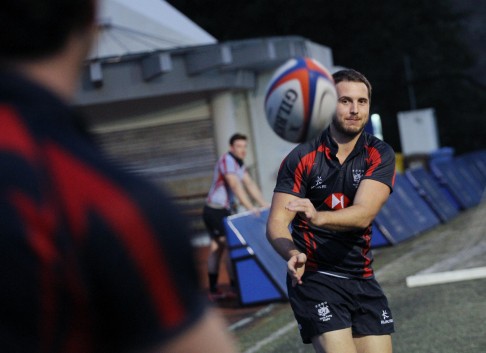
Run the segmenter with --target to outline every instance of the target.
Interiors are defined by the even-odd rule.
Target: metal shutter
[[[97,139],[108,155],[128,166],[134,172],[147,177],[157,184],[164,185],[190,218],[193,230],[200,232],[204,231],[200,216],[203,204],[210,185],[214,166],[217,160],[217,156],[213,133],[213,121],[208,117],[169,123],[132,125],[128,127],[94,130]]]

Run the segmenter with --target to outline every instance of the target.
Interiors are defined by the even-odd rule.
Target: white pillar
[[[224,153],[229,149],[229,139],[236,131],[236,120],[233,102],[231,93],[225,92],[214,94],[211,98],[211,104],[214,127],[214,134],[218,156]]]

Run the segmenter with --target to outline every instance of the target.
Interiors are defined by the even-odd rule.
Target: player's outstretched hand
[[[300,286],[303,282],[302,281],[302,275],[304,274],[305,268],[305,264],[307,260],[307,256],[303,253],[298,253],[300,254],[294,255],[287,261],[288,268],[287,270],[291,278],[292,282],[292,286],[295,287],[298,283]]]

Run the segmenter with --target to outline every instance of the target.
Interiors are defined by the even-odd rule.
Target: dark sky
[[[464,11],[468,11],[472,14],[466,24],[467,34],[464,39],[468,42],[470,46],[477,55],[477,59],[478,61],[475,70],[478,71],[472,73],[474,77],[486,86],[486,1],[482,0],[452,0],[453,5],[459,10]]]

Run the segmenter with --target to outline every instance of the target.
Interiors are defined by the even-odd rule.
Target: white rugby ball
[[[337,94],[332,76],[324,66],[314,59],[305,57],[292,58],[276,69],[266,89],[264,107],[267,120],[274,132],[283,139],[293,143],[298,143],[306,141],[316,136],[329,126],[336,109],[337,101]]]

